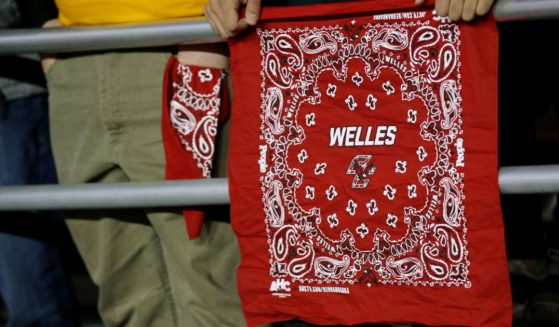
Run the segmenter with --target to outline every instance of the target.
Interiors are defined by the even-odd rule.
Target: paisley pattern
[[[453,149],[461,132],[460,29],[456,24],[432,16],[422,21],[374,24],[364,19],[318,28],[257,30],[261,44],[261,147],[266,155],[260,174],[262,197],[269,248],[271,277],[294,284],[346,284],[370,287],[375,284],[471,287],[468,273],[467,228],[464,208],[463,171],[454,164]],[[357,122],[362,117],[373,120],[385,110],[401,110],[382,101],[403,103],[399,123],[409,127],[404,131],[393,129],[394,133],[412,133],[417,141],[407,157],[395,157],[384,165],[385,156],[376,157],[374,148],[358,148],[344,167],[328,162],[329,155],[319,156],[312,140],[318,128],[326,131],[338,122],[325,114],[328,106],[335,106]],[[341,137],[339,143],[360,141],[359,146],[382,143],[382,138],[374,138],[374,129],[349,126],[352,137]],[[378,171],[406,182],[376,181]],[[330,130],[331,135],[345,133],[346,129]],[[400,142],[396,134],[394,144]],[[407,201],[405,206],[395,205]]]
[[[193,74],[190,67],[179,63],[176,70],[176,74],[181,77],[178,82],[173,82],[173,97],[170,104],[170,121],[185,150],[191,152],[204,177],[209,178],[211,173],[213,156],[215,149],[215,139],[217,132],[218,120],[221,102],[220,91],[225,75],[222,71],[219,76],[214,76],[210,69],[199,70],[197,74]],[[197,83],[204,84],[204,89],[211,90],[202,94],[194,88]]]

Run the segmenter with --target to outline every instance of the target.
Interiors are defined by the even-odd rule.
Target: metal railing
[[[0,31],[0,55],[31,52],[51,53],[70,52],[164,46],[180,44],[192,44],[224,42],[212,29],[208,22],[202,18],[179,21],[136,25],[124,25],[93,27],[84,27],[10,30]],[[548,19],[559,18],[559,0],[501,0],[496,3],[493,12],[496,19],[502,21]]]
[[[559,0],[500,0],[496,2],[493,13],[497,21],[533,20],[555,19],[559,18]]]
[[[57,209],[90,209],[113,208],[150,207],[160,207],[194,205],[221,205],[229,203],[229,199],[227,179],[223,178],[207,179],[180,181],[132,183],[96,184],[68,185],[13,186],[0,187],[0,211],[21,210]],[[502,193],[544,193],[559,192],[559,165],[504,167],[499,171],[499,183]]]
[[[222,178],[206,179],[179,181],[132,183],[58,185],[10,186],[0,187],[0,211],[53,209],[92,209],[115,208],[152,207],[177,207],[191,205],[220,205],[229,203],[227,179]]]
[[[0,211],[13,210],[111,208],[179,206],[190,205],[217,205],[230,203],[226,178],[206,180],[174,181],[164,182],[67,185],[16,186],[0,187]],[[151,24],[96,27],[11,30],[0,31],[0,55],[31,52],[70,52],[162,46],[177,44],[190,44],[219,42],[223,41],[203,18],[185,21]],[[502,193],[544,193],[559,192],[559,165],[543,166],[501,167],[499,174],[499,184]],[[499,0],[494,9],[494,15],[499,21],[546,19],[559,18],[559,0]]]
[[[134,25],[114,25],[90,27],[71,27],[40,29],[16,29],[0,31],[0,54],[11,54],[31,52],[50,53],[58,53],[101,50],[167,46],[178,44],[194,44],[224,42],[222,38],[212,30],[210,25],[203,17],[180,21]]]

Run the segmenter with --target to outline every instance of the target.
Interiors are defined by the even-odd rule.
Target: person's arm
[[[261,0],[209,0],[209,1],[205,8],[204,12],[213,29],[226,39],[237,34],[251,26],[255,26],[259,18],[261,4]],[[242,6],[246,6],[246,10],[245,17],[240,17],[239,12]]]
[[[436,11],[439,16],[447,17],[454,21],[457,21],[461,19],[465,21],[470,21],[474,19],[476,15],[481,16],[486,15],[489,11],[494,1],[495,0],[436,0],[435,7]],[[416,5],[419,5],[425,2],[425,0],[416,0]]]

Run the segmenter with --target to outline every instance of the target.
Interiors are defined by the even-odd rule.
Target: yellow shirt
[[[203,8],[208,0],[55,0],[57,6],[59,11],[59,19],[63,25],[94,25],[128,23],[137,23],[189,17],[203,16]]]

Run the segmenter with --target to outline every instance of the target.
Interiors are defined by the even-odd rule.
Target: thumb
[[[259,18],[261,6],[261,0],[248,0],[247,3],[246,7],[245,18],[246,22],[250,25],[256,25],[257,22]]]

